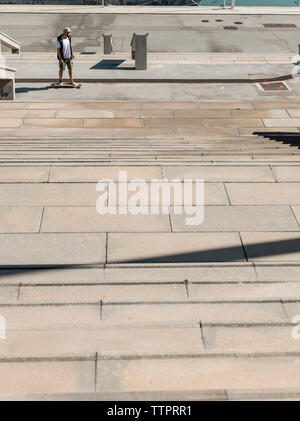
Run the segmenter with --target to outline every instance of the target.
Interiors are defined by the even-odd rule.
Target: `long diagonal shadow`
[[[225,247],[217,249],[211,249],[192,252],[175,254],[162,256],[155,256],[147,258],[121,260],[113,261],[114,264],[123,263],[185,263],[218,262],[233,262],[244,261],[248,259],[254,260],[266,257],[283,255],[300,252],[300,234],[299,238],[268,242],[244,245],[245,251],[247,256],[243,253],[242,245],[230,247]]]
[[[281,256],[300,252],[300,233],[299,238],[276,241],[260,243],[255,243],[244,245],[246,256],[241,245],[230,247],[224,247],[216,249],[201,250],[193,252],[155,256],[144,258],[124,259],[109,261],[106,263],[113,264],[124,264],[167,263],[184,263],[225,262],[238,262],[250,260],[261,259],[273,256]],[[74,264],[54,264],[36,265],[32,264],[22,265],[0,265],[0,277],[31,272],[58,270],[80,269],[96,267],[103,268],[103,262],[95,262],[87,264],[82,263]],[[300,263],[300,255],[298,260],[292,260]]]

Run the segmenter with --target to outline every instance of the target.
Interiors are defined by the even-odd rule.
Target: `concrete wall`
[[[61,33],[63,27],[68,26],[73,28],[73,40],[74,50],[78,52],[91,51],[102,51],[102,33],[113,34],[115,52],[129,52],[129,45],[133,32],[142,33],[149,32],[148,47],[150,52],[175,53],[264,53],[289,52],[298,53],[299,35],[299,16],[291,15],[282,16],[278,15],[250,15],[244,16],[234,15],[230,16],[202,15],[172,15],[146,14],[142,15],[126,14],[73,14],[45,13],[41,14],[5,13],[0,13],[0,29],[22,42],[22,51],[55,51],[55,42],[57,35]],[[266,23],[280,24],[284,23],[295,24],[295,28],[276,27],[264,27]],[[223,29],[234,25],[237,29]]]

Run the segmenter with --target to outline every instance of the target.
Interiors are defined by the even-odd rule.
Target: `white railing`
[[[235,6],[235,0],[231,0],[231,5],[229,6],[233,9]],[[226,0],[224,0],[223,7],[225,10],[226,6]]]
[[[6,34],[0,31],[0,53],[1,51],[1,45],[2,45],[10,49],[11,49],[13,54],[18,54],[20,51],[20,43],[15,40]]]

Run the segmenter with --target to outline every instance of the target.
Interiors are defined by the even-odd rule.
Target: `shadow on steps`
[[[285,144],[289,145],[293,147],[298,147],[296,148],[300,149],[300,133],[290,132],[269,132],[265,131],[267,132],[254,132],[253,135],[259,136],[265,138]]]

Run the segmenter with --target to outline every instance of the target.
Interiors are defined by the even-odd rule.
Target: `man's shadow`
[[[26,93],[36,91],[45,91],[50,89],[52,87],[48,86],[44,86],[46,87],[16,87],[15,92],[18,93]]]

